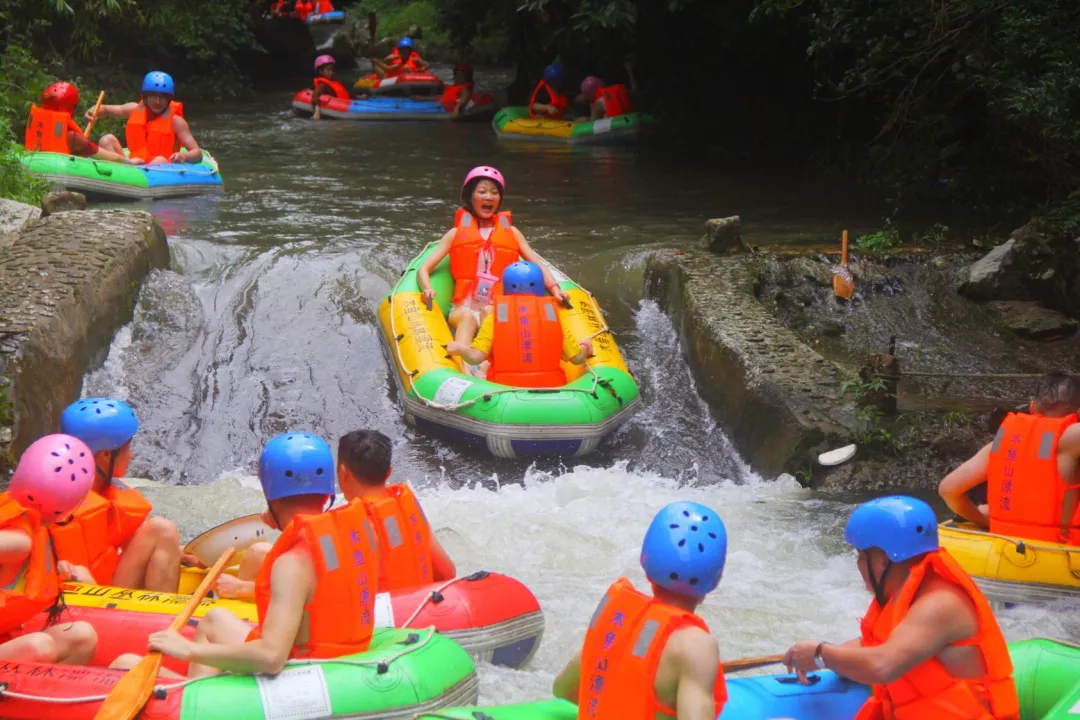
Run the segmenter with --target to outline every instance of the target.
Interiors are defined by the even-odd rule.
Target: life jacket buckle
[[[481,580],[486,578],[490,575],[490,571],[482,570],[473,573],[463,579],[466,581],[471,582]]]

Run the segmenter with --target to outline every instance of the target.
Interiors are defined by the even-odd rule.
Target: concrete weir
[[[38,437],[56,431],[62,409],[79,397],[83,375],[108,347],[115,332],[131,318],[141,282],[152,269],[169,266],[169,249],[164,231],[150,213],[119,211],[66,211],[29,221],[20,229],[0,236],[0,474],[11,469],[22,451]]]

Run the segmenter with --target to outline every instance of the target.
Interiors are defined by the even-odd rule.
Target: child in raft
[[[27,121],[24,142],[25,149],[32,152],[40,151],[60,153],[99,160],[135,165],[143,163],[139,158],[131,158],[103,149],[87,137],[84,132],[72,119],[80,98],[76,85],[66,82],[56,82],[43,89],[41,97],[42,106],[32,105]]]
[[[559,302],[565,302],[567,296],[521,232],[513,226],[510,211],[500,211],[505,190],[505,179],[499,171],[489,166],[480,166],[469,172],[464,181],[461,193],[462,206],[456,213],[454,227],[443,236],[417,270],[417,279],[425,302],[433,302],[436,296],[430,280],[430,273],[449,254],[454,287],[448,321],[456,342],[467,346],[471,344],[483,320],[493,309],[493,301],[499,292],[502,274],[508,266],[522,259],[537,264],[541,269],[545,286]],[[469,365],[469,370],[474,376],[483,377],[487,367]]]
[[[202,159],[202,152],[183,116],[183,105],[174,99],[174,81],[167,73],[153,70],[145,76],[142,84],[140,101],[117,105],[101,105],[99,112],[100,116],[126,119],[125,132],[130,157],[140,159],[147,164],[180,163],[199,163]],[[123,154],[123,148],[118,138],[110,134],[100,137],[99,145],[110,152]],[[91,114],[88,110],[87,121]]]
[[[211,609],[200,622],[192,641],[169,629],[149,635],[149,649],[189,663],[188,677],[205,677],[223,672],[279,674],[290,658],[323,659],[364,652],[369,647],[374,627],[374,602],[379,574],[379,555],[364,505],[352,502],[327,511],[336,493],[333,456],[327,443],[319,437],[301,432],[281,434],[268,442],[259,459],[259,477],[267,503],[264,520],[281,531],[257,576],[255,593],[258,621],[255,629],[223,607]],[[121,655],[111,667],[130,669],[140,660],[138,655]],[[177,676],[162,669],[162,675]]]
[[[88,447],[78,439],[64,435],[49,435],[34,442],[21,456],[8,490],[0,495],[0,605],[0,660],[86,665],[95,655],[97,636],[92,626],[85,622],[57,623],[64,608],[60,587],[61,580],[71,578],[75,569],[67,562],[55,562],[49,535],[56,522],[69,516],[90,492],[94,474],[93,456]],[[12,638],[12,634],[41,612],[49,612],[43,630]]]
[[[321,106],[320,97],[326,95],[347,101],[351,100],[351,96],[345,85],[334,79],[336,60],[330,55],[320,55],[314,62],[315,75],[313,82],[312,103],[313,115],[312,119],[317,120],[321,119]]]

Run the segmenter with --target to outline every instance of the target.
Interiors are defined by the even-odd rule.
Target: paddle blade
[[[850,301],[854,294],[854,280],[848,268],[848,231],[844,230],[842,234],[842,243],[841,264],[833,269],[833,283],[834,295],[839,298]]]
[[[770,656],[764,656],[745,658],[722,662],[722,666],[725,673],[729,673],[743,671],[780,663],[783,661],[784,655],[772,655]]]
[[[137,665],[126,673],[112,689],[95,715],[95,720],[133,720],[141,711],[152,695],[162,663],[161,653],[153,652],[144,657]]]

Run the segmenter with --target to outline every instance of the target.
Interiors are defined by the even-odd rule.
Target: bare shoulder
[[[271,576],[272,581],[280,581],[290,583],[314,583],[315,575],[314,561],[308,548],[301,543],[288,550],[275,560],[273,564]]]
[[[719,650],[717,641],[710,633],[698,627],[691,626],[681,628],[673,632],[668,641],[665,651],[671,655],[672,659],[684,666],[697,666],[714,667],[719,661]]]
[[[1066,429],[1059,441],[1059,448],[1063,447],[1076,454],[1080,454],[1080,422],[1073,424]]]
[[[189,126],[185,118],[177,114],[173,116],[173,125],[175,131],[180,131],[189,129]]]
[[[914,621],[931,623],[943,629],[949,629],[954,641],[964,639],[978,632],[978,615],[975,605],[968,593],[955,584],[935,575],[931,575],[924,582],[916,594],[908,617]]]

